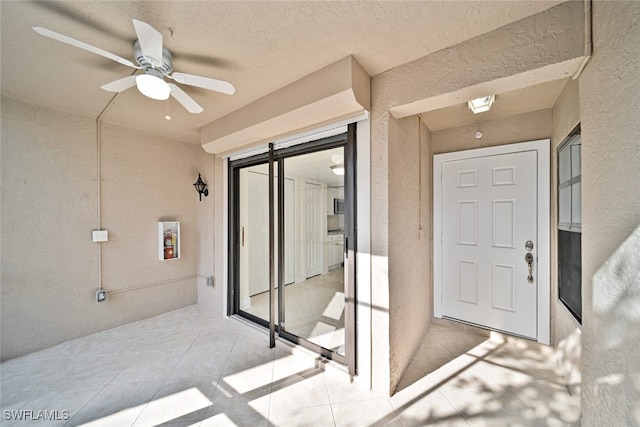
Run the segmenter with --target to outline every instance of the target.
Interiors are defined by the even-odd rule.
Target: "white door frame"
[[[452,161],[527,151],[535,151],[537,155],[537,216],[538,226],[536,239],[538,247],[537,272],[537,341],[544,344],[551,345],[551,326],[550,305],[551,301],[550,262],[550,139],[540,140],[434,155],[433,162],[433,232],[434,280],[433,287],[434,317],[442,319],[442,277],[443,271],[442,260],[442,175],[444,163]]]

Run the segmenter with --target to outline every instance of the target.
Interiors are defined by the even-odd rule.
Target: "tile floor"
[[[275,349],[268,349],[266,333],[235,319],[224,319],[199,306],[185,308],[76,340],[0,364],[2,426],[49,426],[53,425],[128,426],[407,426],[437,425],[444,426],[542,426],[579,425],[579,393],[570,394],[562,383],[551,348],[515,338],[489,337],[433,324],[392,398],[351,385],[341,368],[318,359],[307,351],[279,341]],[[57,421],[10,421],[11,414],[38,416],[38,411],[57,411]]]
[[[330,270],[327,274],[317,275],[302,282],[286,285],[285,290],[286,330],[295,335],[308,340],[325,348],[344,354],[345,349],[344,310],[345,306],[344,285],[344,269],[341,267]],[[250,297],[251,307],[242,309],[267,321],[269,317],[269,308],[268,293],[263,293]],[[276,289],[276,312],[278,295]]]

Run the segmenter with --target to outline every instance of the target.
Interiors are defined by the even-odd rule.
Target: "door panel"
[[[321,203],[322,187],[315,183],[309,182],[305,182],[305,248],[306,270],[306,277],[309,278],[318,275],[322,273],[322,251],[321,228],[322,222],[320,216],[323,212]]]
[[[530,240],[535,241],[537,233],[537,157],[535,152],[530,151],[451,161],[443,164],[442,187],[442,267],[443,271],[442,298],[443,315],[456,319],[523,336],[535,338],[537,334],[537,285],[535,272],[533,284],[528,282],[528,267],[525,261],[525,241]],[[536,258],[536,246],[531,254]]]

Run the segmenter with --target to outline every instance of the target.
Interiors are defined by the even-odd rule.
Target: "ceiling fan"
[[[133,19],[133,23],[138,39],[134,44],[134,56],[138,64],[114,54],[67,36],[39,26],[33,27],[35,31],[42,35],[94,53],[135,69],[143,70],[145,74],[135,74],[113,81],[100,87],[105,90],[112,92],[121,92],[135,85],[141,93],[150,98],[158,100],[165,100],[172,95],[188,112],[196,114],[200,113],[204,110],[195,100],[174,83],[166,82],[164,78],[168,78],[178,83],[202,88],[230,95],[235,94],[235,88],[231,83],[217,79],[184,73],[173,72],[172,56],[169,50],[163,46],[163,38],[161,33],[145,22]]]

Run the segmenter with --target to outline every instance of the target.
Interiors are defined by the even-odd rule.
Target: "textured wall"
[[[583,241],[583,310],[582,347],[583,353],[582,426],[624,426],[640,425],[640,269],[640,100],[640,2],[598,2],[593,2],[593,55],[579,80],[582,135]]]
[[[200,146],[198,149],[198,170],[209,191],[209,196],[202,196],[202,201],[198,201],[197,214],[198,242],[198,261],[197,265],[198,283],[198,303],[202,305],[220,312],[220,307],[218,307],[215,301],[217,287],[222,286],[222,282],[214,279],[214,287],[207,286],[207,278],[211,276],[215,277],[214,258],[215,253],[214,244],[214,206],[216,197],[219,197],[215,184],[215,176],[214,155],[207,153]]]
[[[452,152],[507,144],[549,138],[551,134],[551,110],[542,110],[534,112],[527,113],[496,120],[482,122],[478,124],[447,129],[432,132],[432,138],[433,154]],[[479,140],[474,137],[477,130],[483,131],[483,137]]]
[[[579,385],[581,381],[582,364],[581,349],[581,329],[579,324],[575,319],[558,299],[558,282],[557,223],[558,218],[557,203],[558,198],[557,187],[557,167],[558,163],[557,148],[576,126],[580,121],[580,112],[578,80],[570,79],[555,104],[553,110],[553,128],[551,140],[551,246],[551,256],[552,336],[567,384],[572,385]]]
[[[581,1],[570,1],[529,17],[403,65],[375,77],[379,82],[377,98],[385,100],[393,114],[397,118],[458,104],[489,93],[502,93],[544,82],[569,77],[582,60],[584,53],[584,7]]]
[[[425,214],[429,194],[428,175],[430,171],[428,153],[428,132],[418,117],[414,116],[400,120],[391,119],[389,123],[389,156],[388,160],[389,174],[389,286],[394,290],[389,297],[390,360],[391,388],[393,391],[420,344],[431,320],[430,265],[430,225]]]
[[[507,25],[475,38],[374,76],[371,82],[372,109],[371,114],[371,169],[372,335],[372,389],[389,394],[399,379],[408,350],[414,345],[412,337],[407,344],[394,336],[393,324],[399,325],[405,316],[391,305],[404,300],[406,288],[412,289],[422,278],[412,275],[409,281],[395,282],[392,263],[405,252],[402,245],[395,243],[391,234],[393,205],[390,201],[412,196],[411,188],[406,186],[393,187],[392,178],[401,163],[394,160],[394,149],[402,150],[404,131],[402,121],[393,122],[393,118],[412,116],[421,111],[453,105],[486,93],[493,93],[566,77],[582,59],[585,45],[584,6],[582,2],[568,2],[512,24]],[[513,117],[505,121],[495,121],[492,127],[483,130],[486,136],[480,144],[491,145],[543,138],[551,136],[551,112],[547,110]],[[439,147],[437,132],[432,135],[433,153],[460,150],[479,144],[472,136],[478,128],[457,128],[440,134],[440,141],[448,141]],[[424,310],[430,310],[431,300],[426,298]],[[431,240],[430,229],[425,240]]]
[[[193,186],[198,147],[124,128],[103,124],[101,157],[102,171],[102,227],[109,230],[109,241],[102,244],[102,273],[104,289],[118,291],[143,286],[139,289],[111,294],[107,303],[95,303],[95,291],[98,286],[98,244],[91,242],[91,230],[97,228],[96,124],[94,120],[2,97],[2,233],[1,344],[3,360],[53,345],[61,342],[194,303],[196,299],[196,200]],[[182,260],[158,262],[157,222],[161,219],[177,219],[182,225]]]

